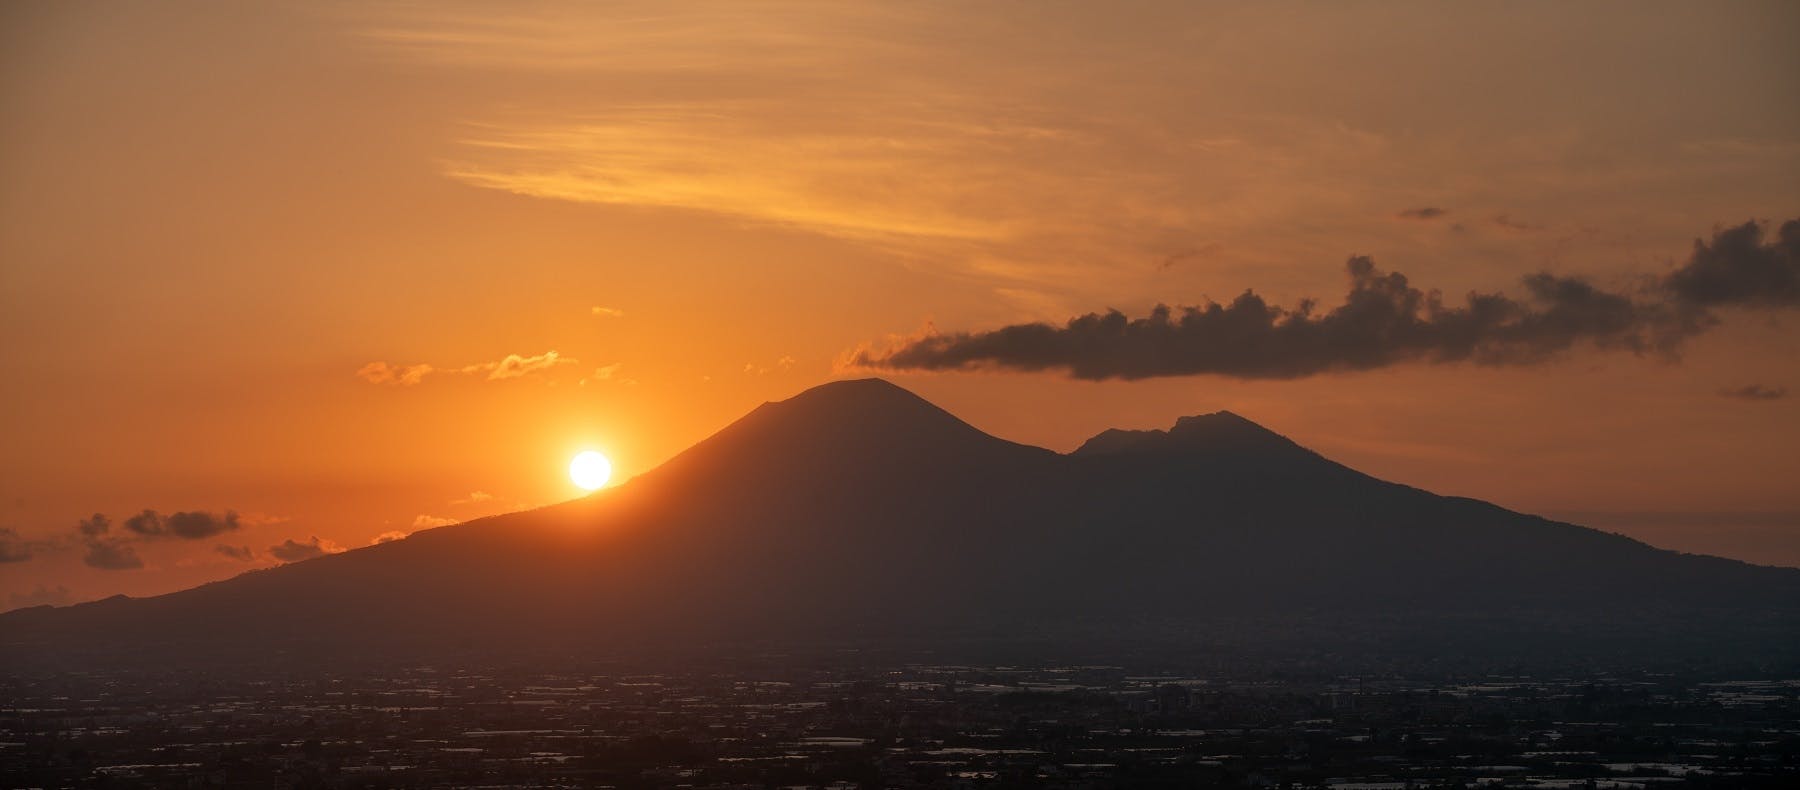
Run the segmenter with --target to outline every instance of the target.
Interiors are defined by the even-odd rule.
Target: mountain
[[[873,379],[830,383],[761,407],[654,470],[620,486],[563,504],[416,533],[407,539],[257,572],[169,595],[0,614],[0,658],[23,667],[99,663],[435,654],[445,650],[658,650],[744,640],[814,644],[872,639],[911,644],[1023,640],[1089,650],[1138,641],[1356,649],[1593,652],[1721,647],[1787,662],[1800,655],[1800,572],[1659,550],[1630,539],[1361,475],[1228,411],[1181,419],[1167,431],[1105,431],[1067,455],[995,439],[898,386]]]

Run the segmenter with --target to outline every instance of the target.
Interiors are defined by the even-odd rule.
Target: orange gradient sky
[[[1277,305],[1342,299],[1344,259],[1356,253],[1446,294],[1517,290],[1520,276],[1543,269],[1619,288],[1667,273],[1718,227],[1800,217],[1800,8],[1790,3],[1223,4],[1167,3],[23,3],[0,8],[0,177],[0,538],[0,608],[170,591],[304,554],[290,545],[355,548],[390,534],[573,498],[568,460],[583,448],[605,451],[619,481],[649,469],[761,403],[846,375],[849,354],[929,331],[973,331],[1117,308],[1131,315],[1255,291]],[[1800,566],[1800,314],[1728,308],[1675,359],[1578,347],[1543,363],[1505,367],[1413,364],[1276,381],[1194,376],[1089,383],[1054,372],[881,372],[992,434],[1065,451],[1106,427],[1166,427],[1178,416],[1228,408],[1375,476],[1630,534],[1660,546]],[[93,568],[78,524],[98,512],[118,523],[143,510],[237,512],[237,527],[208,538],[132,538],[140,568]],[[1780,398],[1724,397],[1753,384]]]

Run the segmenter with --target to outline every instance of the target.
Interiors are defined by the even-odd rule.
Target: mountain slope
[[[1183,419],[1168,431],[1106,431],[1067,456],[994,438],[887,381],[829,383],[782,402],[766,404],[658,468],[623,486],[568,503],[419,533],[408,539],[250,574],[166,596],[0,615],[0,649],[9,661],[172,657],[430,651],[448,646],[527,649],[673,645],[721,639],[904,638],[950,632],[1004,639],[1073,627],[1206,629],[1211,622],[1324,617],[1336,623],[1414,620],[1421,635],[1467,635],[1495,616],[1625,632],[1695,623],[1781,651],[1800,602],[1800,572],[1660,551],[1629,539],[1372,479],[1228,412]],[[1308,638],[1299,625],[1282,637]]]

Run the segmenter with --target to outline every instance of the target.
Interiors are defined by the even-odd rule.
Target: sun
[[[608,459],[600,453],[592,450],[581,452],[572,459],[569,469],[569,474],[573,483],[580,488],[591,491],[602,487],[611,476],[612,468]]]

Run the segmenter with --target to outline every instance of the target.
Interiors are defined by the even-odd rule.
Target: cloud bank
[[[1719,323],[1713,309],[1732,307],[1785,308],[1800,306],[1800,220],[1791,220],[1766,242],[1764,227],[1753,221],[1715,232],[1710,241],[1697,240],[1688,262],[1636,293],[1606,291],[1585,279],[1541,272],[1522,278],[1523,296],[1472,292],[1456,303],[1412,285],[1402,273],[1382,273],[1368,257],[1352,257],[1346,266],[1350,287],[1340,307],[1321,313],[1312,299],[1291,308],[1274,307],[1250,290],[1229,303],[1173,308],[1161,304],[1145,317],[1131,318],[1116,310],[1078,316],[1059,326],[1046,323],[1017,324],[990,331],[925,335],[879,353],[865,348],[850,355],[851,366],[897,370],[1060,370],[1077,379],[1099,380],[1211,374],[1246,379],[1291,379],[1333,372],[1368,370],[1412,362],[1524,365],[1545,361],[1581,343],[1603,350],[1674,355],[1683,342]]]

